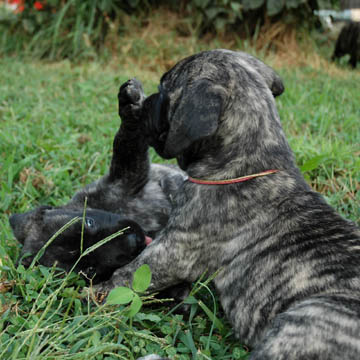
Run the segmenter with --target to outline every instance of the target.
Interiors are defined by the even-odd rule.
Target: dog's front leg
[[[192,197],[184,189],[177,194],[175,201],[176,206],[173,210],[169,221],[166,226],[150,244],[130,263],[121,268],[117,269],[110,280],[94,287],[95,292],[107,292],[112,289],[119,286],[128,286],[132,284],[133,275],[136,270],[145,263],[150,266],[152,277],[150,291],[159,291],[184,282],[192,283],[208,270],[211,275],[218,269],[218,264],[212,261],[218,254],[213,252],[212,247],[208,247],[203,234],[201,231],[194,231],[194,229],[198,229],[199,223],[205,223],[207,216],[204,211],[196,216],[192,216],[197,203],[197,197]]]
[[[141,83],[136,79],[132,79],[121,85],[118,95],[119,112],[122,122],[113,142],[113,154],[110,167],[109,180],[111,182],[121,179],[124,185],[127,189],[129,195],[134,194],[145,185],[148,180],[149,166],[150,166],[148,154],[148,144],[145,138],[143,130],[139,126],[143,104],[145,97]]]
[[[149,291],[159,291],[174,285],[178,284],[183,281],[182,276],[186,271],[182,267],[183,262],[179,258],[179,254],[173,248],[169,247],[164,243],[162,241],[156,240],[145,249],[137,258],[127,265],[115,271],[111,279],[94,287],[94,292],[107,293],[115,287],[124,286],[131,286],[134,272],[142,265],[145,264],[149,265],[152,273],[152,279]]]

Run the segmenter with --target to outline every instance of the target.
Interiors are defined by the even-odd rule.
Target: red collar
[[[268,170],[263,172],[246,176],[239,177],[239,178],[224,180],[207,180],[197,179],[190,177],[188,177],[188,181],[193,182],[191,183],[210,185],[219,185],[232,184],[246,181],[255,178],[259,177],[264,176],[278,172],[280,170]]]

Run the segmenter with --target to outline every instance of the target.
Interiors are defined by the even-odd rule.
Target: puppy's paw
[[[143,103],[145,96],[141,82],[134,78],[122,84],[119,90],[118,96],[119,110],[119,114],[122,119],[132,117],[137,117],[140,115]]]
[[[127,81],[123,84],[120,87],[118,95],[119,104],[124,105],[133,104],[137,104],[142,102],[145,96],[141,82],[135,78],[134,78]]]
[[[92,286],[92,291],[96,298],[102,298],[103,300],[104,301],[111,290],[115,288],[116,286],[110,281],[112,280],[107,280],[109,281],[102,282],[98,284]]]

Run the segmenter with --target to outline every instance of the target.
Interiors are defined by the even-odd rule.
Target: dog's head
[[[145,131],[149,139],[149,143],[164,158],[176,158],[183,169],[187,168],[188,163],[205,156],[203,150],[216,152],[220,150],[213,145],[221,140],[208,141],[204,147],[204,140],[222,136],[219,130],[220,126],[224,121],[228,122],[227,126],[235,127],[240,124],[229,124],[230,118],[234,118],[235,111],[241,116],[241,111],[249,113],[256,110],[258,100],[265,102],[282,93],[284,89],[281,79],[272,69],[257,59],[245,53],[225,50],[213,50],[196,54],[181,61],[169,71],[163,75],[159,87],[159,92],[148,97],[145,101],[143,109],[145,121]],[[228,141],[231,134],[226,134]]]
[[[127,219],[117,214],[93,209],[87,209],[84,224],[82,222],[83,212],[79,210],[72,210],[64,208],[53,208],[44,206],[25,213],[12,215],[9,220],[14,234],[18,241],[23,244],[21,255],[32,254],[23,260],[24,265],[29,265],[39,250],[65,225],[73,219],[78,218],[78,220],[63,231],[58,234],[46,249],[39,262],[47,267],[56,264],[60,268],[69,271],[81,255],[81,238],[83,232],[83,251],[109,236],[123,229],[121,234],[83,257],[77,265],[75,271],[81,271],[89,277],[94,277],[94,283],[109,279],[114,270],[130,262],[145,248],[146,242],[150,241],[136,222]]]

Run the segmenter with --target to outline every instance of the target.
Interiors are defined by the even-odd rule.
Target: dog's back
[[[151,164],[147,181],[144,187],[138,191],[135,195],[128,192],[126,187],[122,185],[122,178],[117,181],[108,182],[108,174],[93,183],[86,186],[75,194],[66,207],[71,208],[82,209],[86,198],[88,207],[100,209],[115,213],[119,213],[138,223],[146,232],[153,235],[165,226],[171,210],[171,192],[179,186],[179,183],[184,181],[185,177],[184,173],[176,166],[161,164]],[[165,188],[163,183],[168,184]]]
[[[239,251],[239,256],[234,263],[227,266],[215,281],[220,290],[222,302],[237,330],[239,338],[257,349],[253,355],[254,359],[337,359],[336,353],[340,347],[347,358],[359,358],[360,354],[360,273],[358,264],[360,263],[360,236],[358,228],[338,215],[318,194],[310,191],[290,194],[289,199],[284,199],[276,206],[273,202],[272,215],[267,205],[259,218],[267,220],[256,222],[256,216],[252,215],[246,220],[262,232],[256,236],[256,231],[252,226],[250,237]],[[239,296],[234,298],[234,290]],[[270,200],[264,196],[265,202]]]
[[[276,316],[271,327],[262,343],[251,355],[251,360],[268,360],[309,359],[324,360],[337,359],[358,360],[360,356],[359,334],[360,330],[360,302],[359,298],[348,293],[336,293],[332,294],[314,296],[297,303],[286,311]]]

